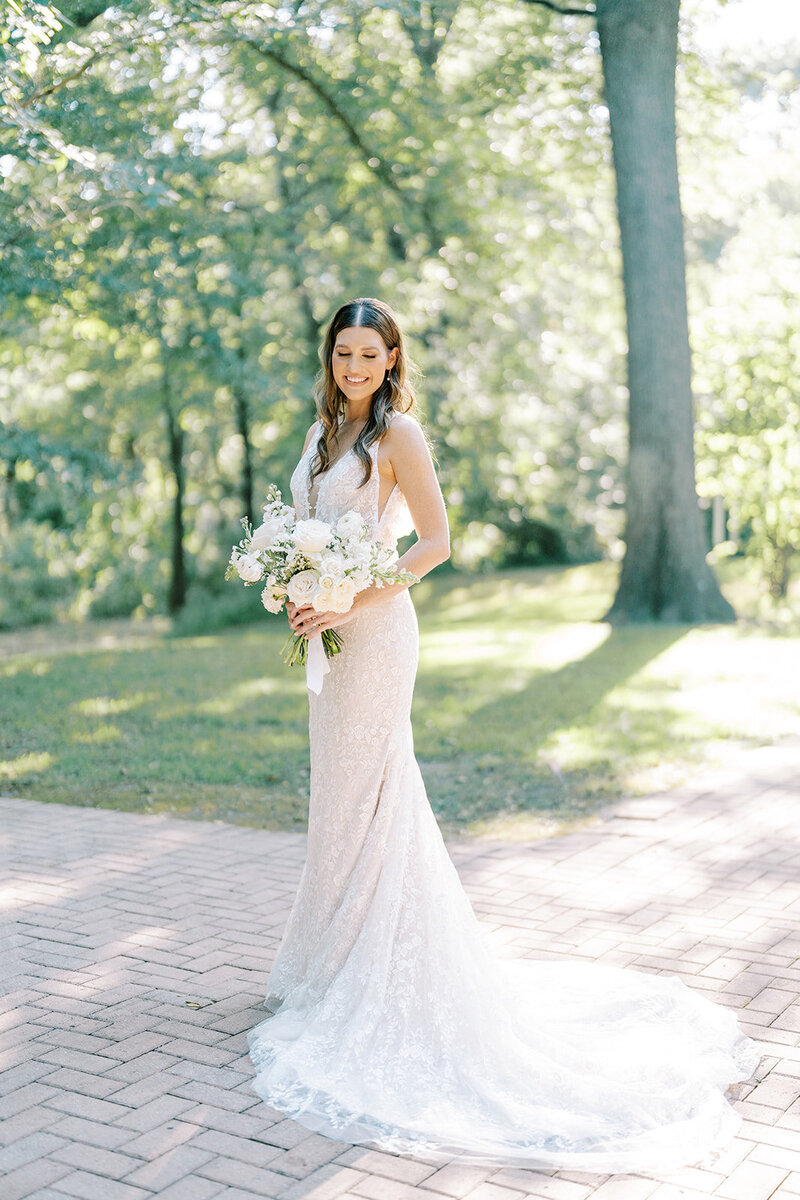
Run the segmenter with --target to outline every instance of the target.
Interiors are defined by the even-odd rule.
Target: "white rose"
[[[334,589],[326,590],[321,589],[313,596],[312,605],[315,611],[323,613],[330,611],[339,611],[334,609],[335,593]]]
[[[322,558],[320,564],[320,573],[326,575],[331,575],[340,578],[344,576],[347,566],[347,564],[344,556],[340,554],[329,553]]]
[[[341,577],[335,574],[320,571],[319,576],[319,590],[322,592],[333,592],[338,582]],[[318,607],[318,611],[322,611]]]
[[[295,527],[293,538],[295,547],[304,554],[316,554],[325,549],[332,536],[331,527],[325,522],[314,519],[299,521]]]
[[[331,611],[342,613],[347,612],[352,606],[356,590],[355,583],[351,578],[346,578],[338,581],[333,592],[333,596],[334,602],[331,606]]]
[[[285,589],[279,590],[273,586],[266,586],[261,593],[261,601],[266,610],[274,614],[280,613],[283,607],[285,596]]]
[[[276,542],[286,531],[285,524],[279,517],[268,517],[253,533],[249,543],[251,550],[256,552],[273,548]]]
[[[319,576],[317,570],[304,570],[292,576],[287,585],[287,594],[290,601],[300,608],[309,603],[317,590]]]
[[[241,579],[246,582],[256,582],[261,579],[264,573],[264,568],[256,554],[245,554],[238,557],[235,564],[238,573]]]
[[[364,521],[360,514],[354,511],[349,511],[339,518],[336,524],[336,532],[338,536],[344,539],[351,537],[356,534],[360,534],[364,527]]]

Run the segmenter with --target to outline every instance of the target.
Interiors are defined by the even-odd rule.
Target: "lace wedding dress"
[[[344,650],[332,659],[319,696],[309,692],[311,768],[307,856],[285,933],[268,980],[266,1007],[272,1014],[247,1034],[256,1074],[252,1086],[268,1105],[330,1138],[441,1162],[459,1156],[480,1164],[650,1173],[696,1163],[727,1142],[741,1122],[723,1092],[731,1082],[750,1078],[766,1048],[742,1035],[734,1015],[672,977],[578,961],[507,960],[493,955],[442,840],[414,753],[410,712],[418,658],[418,625],[408,589],[340,627]],[[364,466],[351,450],[318,479],[316,517],[330,522],[354,507],[387,546],[413,527],[398,486],[379,515],[377,445],[372,446],[372,479],[360,489]],[[291,478],[297,515],[309,517],[309,473],[317,432]]]

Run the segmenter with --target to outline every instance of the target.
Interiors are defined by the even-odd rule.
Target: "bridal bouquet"
[[[346,512],[333,525],[317,519],[297,520],[294,509],[283,503],[279,489],[272,483],[267,490],[261,525],[254,530],[247,518],[240,519],[245,535],[232,552],[225,579],[240,578],[246,586],[263,583],[262,604],[271,613],[280,613],[287,599],[300,608],[310,604],[316,611],[344,613],[350,610],[357,593],[374,584],[380,587],[387,583],[411,583],[420,581],[413,573],[394,568],[392,551],[369,537],[369,530],[362,516],[354,510]],[[308,686],[317,693],[321,689],[322,675],[329,670],[326,659],[342,650],[342,639],[334,629],[328,629],[310,643],[305,634],[292,633],[283,648],[283,662],[307,665]]]

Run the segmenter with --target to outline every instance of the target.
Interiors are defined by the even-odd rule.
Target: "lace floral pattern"
[[[723,1094],[730,1082],[751,1077],[765,1049],[740,1033],[735,1015],[674,978],[590,963],[501,959],[493,955],[443,842],[415,757],[410,712],[418,659],[418,625],[408,590],[342,625],[343,652],[333,658],[321,694],[308,693],[311,770],[307,855],[294,903],[267,984],[268,1017],[248,1033],[255,1091],[272,1107],[331,1138],[443,1161],[458,1156],[480,1163],[603,1171],[657,1171],[703,1161],[733,1135],[741,1120]],[[362,463],[349,452],[318,480],[316,515],[328,521],[355,507],[388,546],[409,528],[409,511],[397,487],[380,516],[376,445],[372,479],[361,489]],[[309,471],[315,437],[290,484],[297,514],[308,517]]]
[[[362,516],[369,527],[371,536],[380,539],[385,545],[396,546],[398,538],[413,531],[413,522],[403,493],[396,483],[379,516],[380,477],[378,470],[378,442],[368,448],[373,465],[369,481],[361,487],[365,467],[351,448],[322,475],[316,476],[313,484],[316,500],[312,513],[308,497],[312,488],[310,474],[321,427],[318,422],[308,447],[293,473],[290,483],[294,504],[298,517],[306,520],[312,515],[323,521],[334,521],[349,509],[355,509]]]

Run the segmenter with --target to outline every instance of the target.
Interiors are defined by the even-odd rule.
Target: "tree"
[[[397,0],[337,6],[320,25],[316,3],[282,8],[175,0],[154,7],[135,0],[105,9],[97,4],[60,3],[65,30],[41,44],[37,62],[16,67],[14,102],[0,111],[9,149],[2,158],[4,231],[0,237],[0,420],[48,437],[55,420],[64,439],[79,445],[87,435],[120,469],[119,477],[87,479],[81,509],[68,506],[70,551],[80,570],[78,611],[152,609],[168,600],[214,588],[220,557],[269,478],[286,483],[308,423],[321,326],[341,297],[382,294],[396,306],[424,374],[420,397],[437,446],[457,565],[475,566],[553,556],[560,539],[569,557],[589,559],[622,533],[627,394],[618,369],[625,353],[623,275],[615,213],[615,184],[598,38],[584,38],[585,22],[544,17],[537,27],[519,0]],[[24,502],[49,483],[32,454],[15,460],[12,499]],[[698,166],[691,163],[686,183],[688,252],[696,258],[707,210],[690,213]],[[707,90],[699,89],[681,115],[709,126]],[[59,542],[43,539],[41,568],[66,562]],[[24,547],[31,536],[21,525],[12,536]],[[702,71],[683,74],[696,90]]]
[[[628,342],[629,452],[626,506],[625,553],[617,593],[606,619],[616,623],[648,620],[697,622],[735,619],[735,612],[722,595],[708,562],[695,483],[693,408],[683,232],[676,153],[675,80],[680,0],[598,0],[595,9],[568,8],[548,3],[544,6],[563,13],[596,15],[616,179]]]
[[[675,116],[675,81],[679,0],[599,0],[597,17],[616,175],[629,344],[630,442],[625,535],[626,551],[616,597],[607,617],[611,620],[707,621],[735,619],[735,612],[721,593],[708,562],[695,484],[693,407],[686,293],[684,240],[677,171]]]

